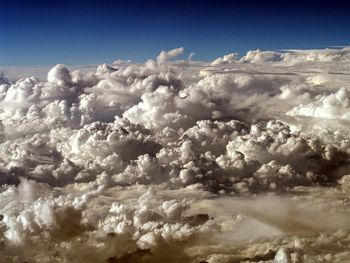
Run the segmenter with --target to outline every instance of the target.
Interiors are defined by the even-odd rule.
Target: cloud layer
[[[48,72],[46,80],[29,77],[10,82],[4,74],[0,75],[0,234],[1,262],[254,262],[344,262],[350,259],[348,250],[350,230],[346,220],[350,212],[348,199],[350,167],[349,163],[350,79],[350,49],[296,50],[281,52],[255,50],[240,58],[236,53],[228,54],[209,63],[188,60],[170,61],[183,53],[183,47],[168,51],[162,51],[156,59],[140,64],[122,61],[98,66],[94,72],[70,70],[65,65],[57,65]]]

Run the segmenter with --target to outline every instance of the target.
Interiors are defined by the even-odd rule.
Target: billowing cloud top
[[[296,50],[281,52],[255,50],[240,58],[235,52],[216,59],[209,64],[189,60],[170,61],[185,52],[183,48],[161,52],[156,59],[140,64],[122,61],[98,66],[94,72],[71,71],[65,65],[57,65],[48,72],[46,81],[32,76],[11,83],[4,75],[0,74],[0,262],[273,262],[345,262],[349,260],[350,231],[347,221],[349,214],[350,139],[348,134],[350,118],[350,49]]]

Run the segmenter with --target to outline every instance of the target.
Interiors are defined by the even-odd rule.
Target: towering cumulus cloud
[[[202,263],[263,262],[290,263],[305,262],[350,262],[350,228],[348,222],[350,214],[350,136],[350,49],[294,50],[282,52],[251,50],[244,57],[232,52],[209,63],[175,59],[185,51],[179,48],[162,52],[154,59],[141,64],[119,61],[98,66],[94,72],[72,71],[64,65],[57,65],[48,72],[46,81],[32,76],[11,82],[0,73],[0,262],[36,262],[137,263],[156,262]]]

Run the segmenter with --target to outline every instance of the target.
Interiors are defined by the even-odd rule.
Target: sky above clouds
[[[329,46],[344,46],[350,43],[348,29],[350,25],[349,4],[345,1],[320,1],[316,0],[302,1],[175,1],[113,1],[106,0],[96,1],[23,1],[19,0],[9,1],[0,0],[3,11],[0,18],[0,65],[50,65],[61,63],[73,65],[111,62],[117,59],[130,59],[136,61],[142,61],[157,54],[161,50],[166,50],[181,46],[186,47],[187,52],[196,52],[194,59],[208,61],[228,52],[240,52],[242,56],[246,51],[256,49],[271,50],[297,48],[323,48]]]

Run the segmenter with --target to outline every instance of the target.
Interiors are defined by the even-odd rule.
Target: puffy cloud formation
[[[220,57],[214,60],[211,64],[213,66],[219,65],[222,64],[228,64],[233,63],[237,61],[238,53],[232,53],[230,54],[225,55],[222,57]]]
[[[164,63],[168,60],[172,58],[176,57],[180,55],[184,52],[184,48],[182,47],[167,51],[161,51],[161,52],[157,57],[157,62],[159,65]]]
[[[255,51],[248,51],[246,55],[240,59],[243,62],[256,63],[260,63],[273,62],[280,61],[283,59],[283,55],[280,53],[273,51],[260,51],[259,49]]]
[[[349,120],[350,114],[349,108],[350,104],[349,100],[350,96],[349,90],[343,87],[337,91],[328,95],[320,95],[316,97],[314,101],[306,105],[302,104],[295,107],[290,111],[288,113],[293,116],[307,116],[324,119],[344,119]]]
[[[172,60],[184,52],[183,48],[161,52],[156,59],[137,64],[130,61],[117,61],[111,65],[103,64],[92,71],[72,70],[61,64],[48,71],[47,78],[25,77],[11,82],[1,73],[0,80],[0,262],[209,262],[346,262],[350,260],[348,251],[350,230],[348,224],[350,213],[348,196],[350,191],[349,94],[350,49],[297,50],[283,51],[250,51],[240,58],[233,52],[209,63]]]

